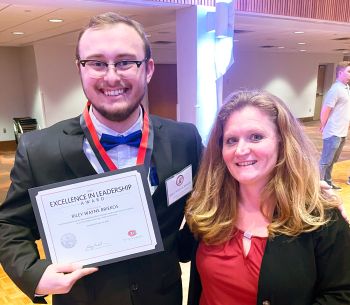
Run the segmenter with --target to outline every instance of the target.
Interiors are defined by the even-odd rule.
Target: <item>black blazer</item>
[[[74,285],[70,293],[62,295],[53,295],[54,305],[92,304],[97,305],[119,304],[156,305],[181,305],[182,299],[181,272],[179,264],[179,251],[178,247],[179,229],[183,218],[186,196],[180,199],[168,208],[166,196],[165,180],[192,163],[193,177],[197,170],[202,148],[201,139],[196,128],[192,124],[176,122],[151,116],[154,132],[154,144],[152,159],[156,167],[159,180],[159,186],[152,196],[165,250],[164,252],[133,259],[100,267],[99,271],[80,280]],[[80,177],[96,174],[82,149],[84,135],[79,123],[79,116],[56,124],[46,129],[25,134],[21,137],[11,175],[12,182],[6,199],[0,207],[0,260],[5,270],[18,287],[32,299],[37,285],[48,264],[47,260],[40,260],[34,241],[40,238],[27,190],[34,187]],[[44,298],[35,298],[35,302],[44,302]]]
[[[263,258],[259,277],[257,305],[341,305],[350,304],[350,231],[349,226],[338,211],[334,211],[333,221],[315,232],[302,234],[296,238],[280,235],[267,242]],[[188,305],[198,305],[202,289],[198,272],[196,267],[194,251],[191,267],[190,285],[189,290]],[[236,275],[232,275],[233,281]]]

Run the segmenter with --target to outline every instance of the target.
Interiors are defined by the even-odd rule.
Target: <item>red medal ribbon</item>
[[[93,142],[98,151],[98,152],[110,171],[117,170],[118,168],[108,155],[106,151],[101,144],[98,136],[89,114],[89,108],[92,102],[88,101],[83,113],[84,121],[85,119],[86,126]],[[137,156],[136,165],[140,165],[144,164],[146,154],[149,135],[149,118],[147,112],[143,110],[143,123],[142,136]]]

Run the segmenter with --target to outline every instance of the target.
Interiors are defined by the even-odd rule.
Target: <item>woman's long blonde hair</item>
[[[185,216],[188,224],[193,233],[207,244],[219,244],[231,239],[237,218],[239,184],[230,174],[222,158],[223,134],[224,125],[232,113],[248,106],[252,106],[267,114],[276,127],[280,137],[279,154],[276,166],[271,174],[271,179],[264,189],[261,200],[261,211],[264,212],[264,202],[268,202],[267,198],[273,198],[276,204],[271,223],[268,228],[270,238],[281,233],[290,236],[296,236],[303,232],[313,231],[329,221],[328,209],[335,207],[340,203],[338,197],[328,197],[320,191],[320,177],[316,159],[317,153],[313,145],[304,133],[303,128],[279,98],[265,91],[238,91],[229,96],[219,112],[211,132],[208,144],[203,156],[192,194],[187,203]]]

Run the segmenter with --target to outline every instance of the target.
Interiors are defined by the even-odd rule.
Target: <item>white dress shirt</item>
[[[138,150],[138,148],[123,144],[121,144],[107,151],[108,155],[116,166],[120,169],[136,165]],[[140,108],[140,113],[139,117],[133,126],[123,133],[119,133],[102,124],[94,115],[91,106],[89,113],[97,134],[100,140],[103,133],[115,136],[126,136],[138,130],[142,130],[143,123],[143,119],[141,107]],[[86,156],[93,167],[97,173],[104,173],[104,171],[91,147],[88,141],[85,136],[83,144],[83,150]],[[149,175],[148,176],[148,182],[150,189],[152,195],[158,186],[151,186]]]
[[[121,144],[107,151],[108,155],[116,166],[120,169],[136,165],[137,156],[138,152],[138,148],[129,146],[130,145]],[[94,115],[91,106],[89,113],[97,134],[100,140],[103,133],[115,136],[126,136],[138,130],[142,130],[143,122],[142,112],[140,108],[140,113],[139,117],[133,126],[123,133],[119,133],[102,124]],[[83,148],[84,152],[86,156],[97,173],[103,173],[104,171],[94,153],[87,139],[84,137]]]

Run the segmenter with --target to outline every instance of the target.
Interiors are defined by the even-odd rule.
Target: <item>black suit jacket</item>
[[[159,253],[99,267],[99,271],[80,280],[74,285],[70,293],[63,295],[53,295],[54,305],[92,304],[97,305],[119,304],[124,305],[132,304],[145,305],[181,305],[182,299],[181,272],[179,264],[179,230],[183,217],[183,213],[186,196],[180,199],[168,208],[166,196],[165,180],[191,164],[194,176],[197,170],[202,148],[201,139],[194,125],[186,123],[180,123],[151,116],[154,132],[154,144],[152,159],[156,167],[160,185],[152,196],[165,250]],[[77,117],[61,122],[42,130],[24,134],[21,138],[16,154],[15,164],[11,172],[11,185],[6,199],[0,208],[0,260],[5,270],[22,291],[32,298],[37,285],[48,264],[47,260],[39,260],[38,252],[34,242],[40,238],[28,193],[29,188],[90,175],[96,173],[82,150],[84,136]],[[43,297],[33,301],[43,302]]]
[[[334,210],[333,219],[330,223],[311,233],[304,233],[295,238],[282,235],[277,236],[273,239],[267,241],[260,272],[258,286],[257,305],[341,305],[350,304],[350,231],[349,226],[340,214],[338,210]],[[188,305],[198,305],[202,289],[199,275],[197,270],[194,250],[191,271]],[[232,280],[240,276],[232,274]]]

